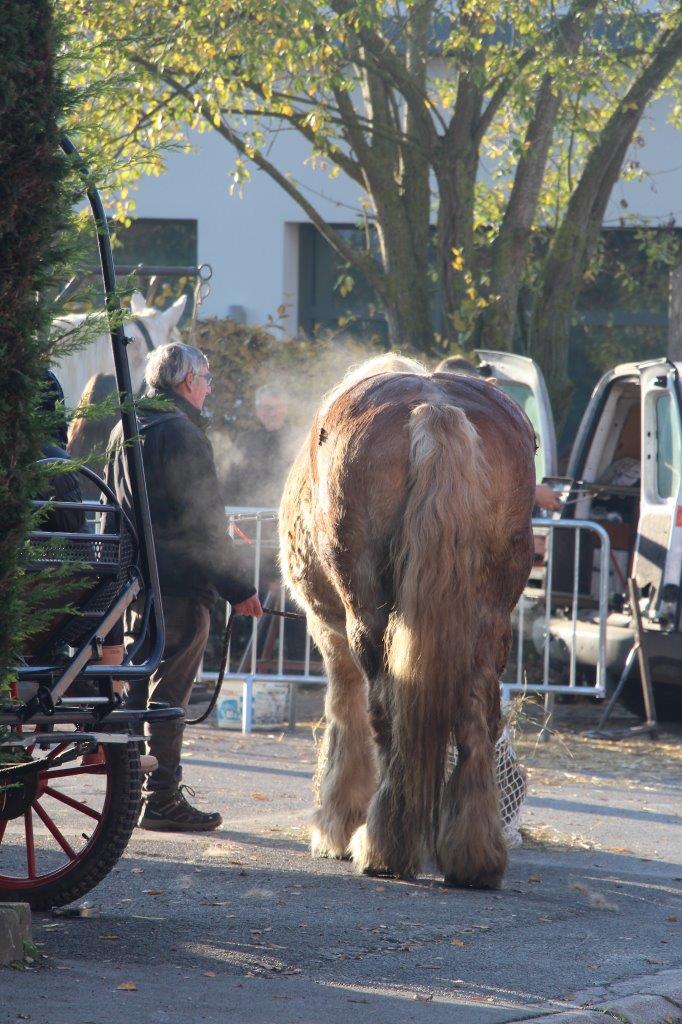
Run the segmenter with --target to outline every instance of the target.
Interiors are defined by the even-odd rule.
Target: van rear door
[[[476,354],[482,364],[489,366],[492,374],[496,379],[498,386],[522,408],[529,418],[535,431],[539,447],[535,457],[536,477],[539,482],[544,477],[557,475],[557,449],[554,423],[549,396],[542,372],[532,359],[518,355],[487,350],[476,350]]]
[[[671,603],[677,605],[682,567],[682,417],[680,403],[680,387],[676,365],[665,359],[640,365],[642,416],[641,454],[642,462],[641,501],[633,573],[640,589],[650,585],[648,614],[650,618],[658,618],[664,596],[668,612]],[[677,588],[670,591],[667,585]]]

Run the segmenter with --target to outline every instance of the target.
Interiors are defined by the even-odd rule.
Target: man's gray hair
[[[148,388],[155,390],[165,390],[177,387],[187,376],[191,372],[196,375],[205,370],[208,365],[208,361],[206,357],[198,348],[177,342],[154,348],[147,358],[145,372],[145,380]]]

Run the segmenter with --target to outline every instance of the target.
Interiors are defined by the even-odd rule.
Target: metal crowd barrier
[[[601,697],[605,696],[606,641],[611,565],[610,538],[600,523],[584,520],[554,520],[538,518],[532,520],[535,538],[546,541],[540,570],[535,569],[513,615],[512,655],[506,667],[501,684],[503,700],[508,700],[511,693],[520,691],[551,696],[557,693]],[[577,645],[579,626],[586,616],[596,632],[597,657],[593,680],[586,682],[578,678]],[[571,542],[564,546],[562,565],[557,567],[557,548],[560,536]],[[558,671],[567,681],[555,682]],[[563,572],[563,581],[557,580],[558,568]],[[557,614],[557,607],[563,608],[561,618]],[[585,534],[591,542],[586,544]]]
[[[512,693],[521,691],[545,696],[545,707],[550,715],[555,693],[604,697],[605,688],[606,636],[610,572],[610,542],[606,530],[594,521],[537,519],[532,520],[535,535],[545,546],[540,566],[536,566],[512,617],[513,635],[511,654],[501,682],[503,701],[508,701]],[[326,680],[320,660],[313,661],[313,644],[306,628],[302,657],[292,657],[286,646],[293,629],[290,620],[265,616],[251,622],[250,635],[236,667],[232,668],[231,650],[224,682],[242,683],[241,732],[252,732],[254,686],[263,683],[281,683],[289,686],[287,719],[289,728],[296,726],[298,686],[325,687]],[[226,507],[228,530],[235,544],[251,559],[254,585],[261,595],[267,589],[266,604],[280,611],[287,611],[287,597],[278,568],[277,510],[268,508]],[[586,604],[597,633],[598,655],[594,679],[586,683],[579,677],[575,642]],[[563,661],[559,668],[552,649],[558,642],[552,632],[558,621],[561,625]],[[562,565],[557,567],[558,534],[569,540],[562,553]],[[198,681],[215,681],[218,673],[201,669]],[[556,611],[561,604],[563,615],[557,620]],[[561,595],[557,595],[557,582],[561,582]]]
[[[249,640],[236,668],[225,671],[225,682],[242,683],[242,705],[241,724],[242,732],[251,733],[253,726],[254,686],[263,683],[280,683],[289,685],[287,723],[290,730],[296,726],[298,690],[300,685],[326,687],[327,680],[322,671],[313,671],[313,645],[309,632],[305,628],[305,637],[297,636],[297,644],[303,639],[302,658],[287,657],[287,642],[295,631],[296,624],[287,619],[264,616],[260,619],[252,619]],[[287,596],[279,569],[278,556],[277,509],[229,506],[225,508],[228,524],[228,532],[244,560],[244,556],[251,561],[253,584],[261,595],[267,589],[266,605],[279,611],[300,610],[292,604],[287,605]],[[218,673],[201,668],[198,681],[215,681]],[[292,671],[293,663],[300,664],[300,671]],[[232,665],[232,649],[228,654],[228,666]],[[272,646],[274,656],[267,651],[268,644]]]

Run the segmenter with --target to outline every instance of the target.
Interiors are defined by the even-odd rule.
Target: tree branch
[[[520,57],[513,70],[503,77],[497,86],[478,119],[475,129],[475,135],[480,143],[510,91],[514,83],[518,79],[522,72],[532,60],[535,55],[534,50],[527,50]]]
[[[303,122],[301,113],[295,111],[290,115],[280,111],[265,111],[260,112],[263,116],[278,118],[286,121],[292,125],[313,147],[320,148],[320,140],[316,132]],[[333,153],[332,158],[347,175],[358,184],[364,187],[364,180],[360,164],[348,154],[337,148]],[[266,98],[262,88],[257,83],[249,82],[248,86],[266,102]],[[339,124],[344,127],[343,116]]]
[[[235,149],[271,177],[298,205],[338,254],[363,273],[382,301],[387,301],[387,288],[385,276],[371,256],[348,243],[339,232],[329,225],[312,204],[304,197],[291,180],[279,171],[262,153],[248,149],[243,139],[222,119],[220,125],[215,125],[213,119],[214,112],[205,100],[195,103],[195,97],[191,90],[159,66],[135,53],[128,53],[129,58],[136,64],[156,76],[179,95],[194,104],[196,108]]]
[[[555,40],[554,52],[558,55],[576,53],[584,34],[580,21],[594,11],[600,0],[575,0],[568,11],[552,29],[551,34]],[[476,130],[481,139],[489,127],[512,86],[522,72],[537,55],[537,48],[530,48],[521,54],[512,71],[503,77],[483,111]]]
[[[424,146],[431,151],[435,150],[438,142],[438,135],[430,111],[438,118],[445,129],[445,124],[437,111],[432,105],[426,92],[419,88],[395,50],[391,47],[388,40],[377,33],[366,28],[361,28],[357,34],[367,53],[371,55],[376,72],[383,77],[387,75],[408,104],[422,137]],[[353,0],[331,0],[331,8],[341,16],[354,10]]]

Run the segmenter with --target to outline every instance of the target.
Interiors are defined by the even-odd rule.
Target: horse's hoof
[[[353,861],[359,873],[375,877],[390,877],[393,873],[372,848],[372,843],[368,833],[366,823],[355,829],[349,844],[349,850]]]
[[[330,836],[324,834],[318,827],[312,828],[310,848],[312,856],[316,858],[325,859],[350,860],[350,854],[346,847],[334,842]]]
[[[464,878],[451,874],[445,876],[444,883],[445,887],[474,889],[485,890],[500,890],[502,882],[502,875],[498,873],[482,873],[473,877]]]

